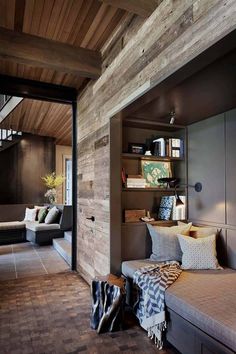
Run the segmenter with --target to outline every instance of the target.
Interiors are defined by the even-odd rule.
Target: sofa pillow
[[[59,217],[60,212],[58,208],[55,205],[53,208],[49,209],[49,210],[44,222],[47,224],[52,224],[57,222]]]
[[[44,223],[45,221],[45,219],[48,213],[48,211],[47,207],[43,207],[45,208],[41,208],[38,213],[38,222],[40,223]]]
[[[192,237],[197,238],[205,237],[218,234],[217,233],[217,228],[213,227],[198,226],[194,226],[192,225],[189,231],[189,235]],[[178,225],[180,226],[187,225],[186,223],[179,221],[178,220]]]
[[[24,221],[34,221],[36,220],[37,210],[38,209],[34,209],[26,208],[25,213]]]
[[[188,230],[191,226],[191,224],[186,226],[161,227],[157,226],[152,226],[151,224],[147,224],[148,229],[152,240],[152,253],[150,259],[160,262],[165,261],[173,261],[171,260],[181,261],[182,255],[181,249],[178,241],[177,234],[180,232],[184,232]]]
[[[182,258],[182,264],[181,269],[221,269],[218,262],[216,255],[216,237],[217,236],[213,235],[206,237],[196,239],[182,235],[177,235],[182,253],[183,253]]]
[[[189,232],[192,226],[192,224],[191,222],[187,224],[185,223],[182,225],[178,225],[169,227],[163,226],[153,226],[155,230],[164,232],[165,233],[171,233],[176,235],[179,234],[183,234],[187,236],[189,235]]]
[[[34,208],[37,210],[36,215],[36,221],[38,221],[38,217],[40,209],[45,209],[45,206],[39,206],[35,205]]]

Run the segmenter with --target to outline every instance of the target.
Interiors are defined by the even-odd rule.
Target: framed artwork
[[[128,149],[129,153],[137,154],[141,154],[144,155],[146,150],[146,145],[141,143],[129,143],[128,145]]]
[[[171,163],[169,162],[163,161],[149,160],[141,159],[141,169],[143,178],[145,178],[147,187],[152,188],[156,188],[161,186],[161,185],[158,181],[159,178],[162,178],[171,177],[172,174],[171,169]]]

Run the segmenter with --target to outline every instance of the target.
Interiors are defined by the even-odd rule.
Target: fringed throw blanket
[[[139,295],[138,300],[134,307],[134,309],[142,327],[148,331],[148,336],[152,339],[154,338],[156,344],[159,349],[162,349],[163,342],[162,341],[162,332],[166,329],[165,310],[165,290],[178,278],[182,271],[178,262],[173,261],[171,262],[166,262],[144,267],[137,270],[134,275],[134,284],[137,284]]]

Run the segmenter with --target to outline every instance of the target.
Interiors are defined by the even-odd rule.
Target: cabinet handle
[[[93,216],[92,216],[85,219],[90,220],[93,222],[95,221],[95,217]]]

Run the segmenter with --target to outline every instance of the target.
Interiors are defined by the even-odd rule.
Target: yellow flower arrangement
[[[46,176],[40,178],[43,180],[44,185],[50,189],[56,188],[63,184],[65,177],[62,175],[56,175],[56,174],[54,171],[53,173],[45,175]]]
[[[45,193],[45,197],[48,199],[50,204],[52,204],[56,202],[57,200],[57,192],[56,188],[63,184],[65,177],[62,175],[56,175],[56,173],[54,171],[53,173],[45,175],[44,177],[41,177],[45,186],[48,188],[47,192]]]

